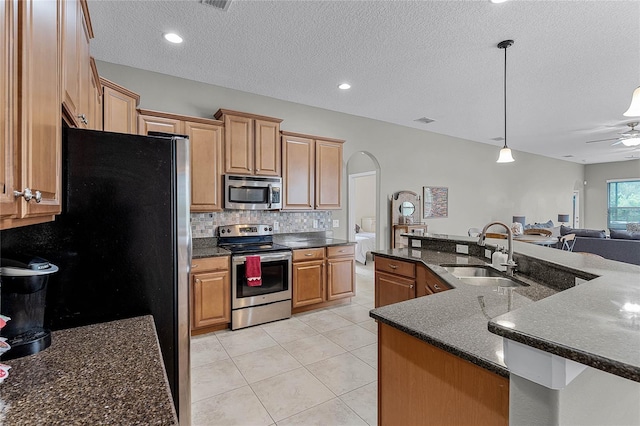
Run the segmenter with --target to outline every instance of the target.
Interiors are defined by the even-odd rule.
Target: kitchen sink
[[[514,287],[519,287],[525,285],[515,280],[505,276],[506,275],[488,266],[478,265],[441,265],[445,270],[465,283],[476,286]]]
[[[487,266],[471,265],[442,265],[447,271],[453,275],[458,278],[475,277],[503,277],[504,275],[492,268]]]

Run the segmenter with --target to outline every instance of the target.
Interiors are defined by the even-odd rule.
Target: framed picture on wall
[[[423,186],[423,219],[436,218],[444,218],[448,217],[448,187],[441,187]]]

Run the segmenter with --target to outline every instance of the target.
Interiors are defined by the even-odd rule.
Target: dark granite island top
[[[373,310],[371,316],[452,352],[479,365],[488,364],[490,370],[503,374],[508,373],[500,355],[494,354],[502,351],[501,336],[556,355],[635,381],[640,381],[640,277],[640,267],[632,265],[520,242],[514,242],[515,261],[524,264],[537,262],[537,267],[553,273],[572,272],[578,277],[587,275],[591,280],[534,302],[535,296],[527,301],[514,297],[513,311],[500,310],[501,302],[497,301],[486,307],[491,310],[488,318],[479,317],[475,306],[472,302],[478,290],[459,285],[453,290]],[[429,259],[435,251],[416,249],[405,249],[401,251],[378,251],[377,254],[396,256],[402,259],[423,261],[446,281],[452,282],[438,265],[446,262]],[[414,238],[436,244],[459,243],[474,246],[477,239],[457,236],[427,236]],[[504,240],[487,240],[487,245],[504,244]],[[478,334],[465,330],[465,321],[469,329],[473,328]],[[466,256],[447,253],[458,258]]]
[[[152,316],[146,316],[52,332],[52,346],[38,354],[2,362],[11,366],[8,377],[0,386],[0,424],[13,425],[73,424],[174,425],[178,423],[165,373]]]
[[[509,373],[503,359],[502,348],[502,339],[487,330],[487,323],[490,318],[507,312],[509,307],[509,293],[498,294],[493,287],[480,287],[467,284],[447,272],[440,264],[485,264],[483,260],[472,256],[422,249],[404,248],[389,250],[377,250],[374,254],[398,259],[424,263],[443,280],[453,288],[450,290],[374,309],[370,313],[371,317],[502,376],[507,378]],[[556,290],[522,278],[530,286],[516,288],[511,296],[511,308],[516,309],[558,292]],[[484,303],[484,312],[479,299]]]

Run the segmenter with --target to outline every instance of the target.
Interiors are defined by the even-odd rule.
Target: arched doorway
[[[355,233],[356,225],[363,228],[367,231],[375,233],[375,247],[377,250],[380,246],[380,220],[381,214],[380,210],[381,206],[380,199],[380,166],[378,160],[370,153],[366,151],[360,151],[351,155],[347,163],[348,190],[348,194],[347,198],[348,202],[347,210],[348,220],[348,235],[350,241],[355,241]]]

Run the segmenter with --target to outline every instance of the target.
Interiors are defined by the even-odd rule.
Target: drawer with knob
[[[416,274],[416,267],[415,263],[402,261],[386,257],[376,256],[375,259],[375,267],[376,271],[380,271],[403,276],[411,278],[415,278]]]
[[[332,258],[330,257],[353,256],[355,253],[355,245],[341,245],[339,246],[331,246],[327,247],[327,257]]]
[[[293,250],[292,259],[293,262],[306,261],[316,260],[320,260],[324,259],[325,255],[325,248],[323,247],[321,248],[303,249]]]

